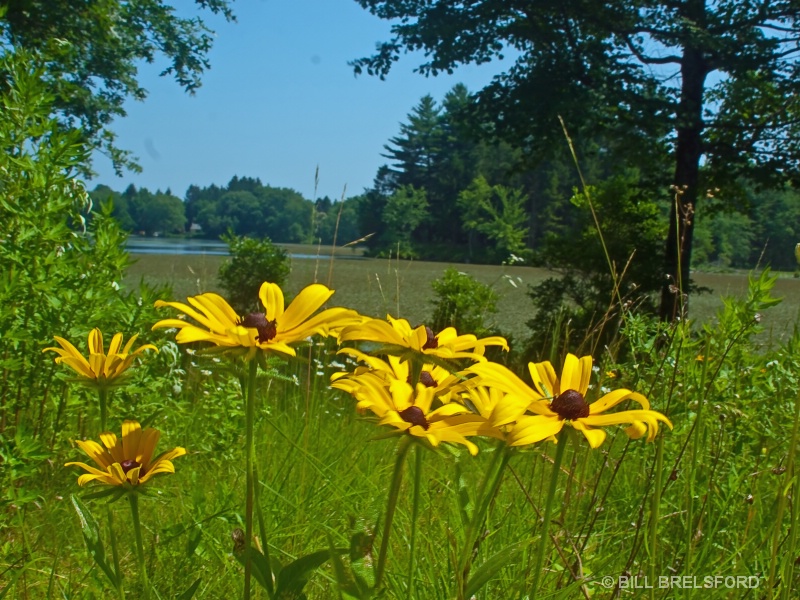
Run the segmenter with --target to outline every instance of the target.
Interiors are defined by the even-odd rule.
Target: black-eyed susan
[[[479,448],[467,438],[479,435],[491,435],[495,433],[484,418],[470,412],[468,408],[458,403],[448,403],[432,409],[437,389],[420,382],[413,386],[404,380],[391,378],[387,381],[386,377],[372,372],[365,372],[359,375],[350,375],[336,379],[331,385],[353,395],[358,402],[357,407],[360,411],[370,411],[380,418],[379,425],[389,425],[400,431],[428,441],[434,448],[444,441],[464,445],[474,456]]]
[[[160,437],[160,432],[152,428],[142,429],[138,422],[131,420],[123,421],[121,439],[111,432],[100,433],[102,445],[92,440],[82,441],[77,439],[76,444],[94,461],[97,467],[80,462],[68,462],[65,466],[79,466],[88,472],[78,477],[78,485],[83,486],[94,480],[107,485],[116,486],[139,486],[145,484],[156,475],[175,472],[172,460],[186,454],[185,448],[177,447],[164,453],[153,459],[153,454]]]
[[[294,344],[316,334],[327,335],[334,333],[344,326],[362,320],[356,311],[343,308],[330,308],[314,314],[335,293],[322,284],[312,284],[302,290],[286,309],[282,290],[278,285],[264,281],[258,294],[265,311],[239,316],[224,298],[214,293],[206,293],[186,299],[188,303],[157,301],[155,307],[169,306],[177,309],[195,321],[194,323],[181,319],[165,319],[157,322],[152,328],[179,328],[176,340],[180,343],[209,342],[237,354],[243,354],[249,360],[260,350],[291,356],[295,356]]]
[[[422,383],[425,387],[434,388],[434,396],[441,402],[448,402],[451,394],[458,391],[457,385],[462,379],[458,374],[453,373],[438,365],[424,363],[420,365],[419,372],[413,375],[416,381],[412,381],[412,371],[411,364],[394,355],[388,355],[385,360],[365,353],[353,348],[342,348],[338,354],[346,354],[359,361],[363,362],[365,366],[358,366],[352,374],[344,372],[334,374],[330,379],[334,381],[342,377],[357,376],[369,372],[382,379],[388,387],[393,380],[405,381],[411,384]]]
[[[530,363],[528,368],[535,388],[530,387],[504,366],[493,363],[477,363],[466,370],[476,374],[481,378],[482,384],[494,387],[519,398],[529,400],[527,411],[533,414],[520,417],[509,433],[508,440],[510,445],[518,446],[532,444],[554,436],[568,423],[585,436],[592,448],[600,447],[607,434],[600,427],[611,425],[628,424],[624,431],[630,438],[637,439],[647,434],[648,441],[654,440],[658,430],[658,421],[664,422],[672,429],[672,423],[661,413],[651,410],[648,400],[641,394],[625,389],[620,389],[609,392],[590,405],[586,400],[592,368],[592,356],[585,356],[579,359],[574,354],[568,354],[565,360],[560,379],[556,374],[550,362]],[[631,400],[641,405],[640,409],[611,413],[605,412],[627,400]]]
[[[80,381],[103,388],[112,387],[121,383],[121,379],[136,357],[148,350],[159,351],[153,344],[144,344],[135,350],[131,351],[138,334],[131,337],[122,348],[123,334],[118,332],[112,337],[107,354],[104,347],[102,333],[98,328],[94,328],[88,335],[88,359],[71,343],[62,337],[54,336],[55,340],[62,348],[50,347],[46,348],[42,351],[53,351],[60,355],[54,360],[58,364],[64,364],[72,368],[81,377]]]
[[[503,337],[494,336],[478,339],[475,335],[469,334],[459,335],[454,327],[448,327],[435,334],[430,327],[423,325],[413,328],[406,319],[395,319],[388,315],[386,320],[368,319],[344,328],[340,333],[339,340],[344,341],[366,341],[379,343],[391,347],[410,350],[414,353],[446,359],[457,359],[464,358],[481,361],[485,360],[484,355],[486,346],[499,346],[508,352],[508,343]]]

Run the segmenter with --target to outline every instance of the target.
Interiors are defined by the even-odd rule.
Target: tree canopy
[[[137,74],[141,62],[167,61],[161,75],[170,75],[190,94],[200,86],[202,73],[209,67],[207,56],[213,42],[213,33],[199,17],[184,9],[179,16],[175,8],[160,0],[133,1],[127,0],[111,0],[100,2],[85,0],[1,0],[0,5],[0,53],[4,54],[15,48],[23,48],[38,53],[47,71],[46,79],[55,98],[53,107],[63,120],[82,129],[89,140],[109,154],[118,170],[125,166],[135,166],[128,153],[114,146],[114,135],[109,126],[114,117],[126,115],[122,104],[129,98],[143,100],[148,92],[139,85]],[[230,20],[234,18],[227,0],[194,0],[197,7]],[[10,75],[0,72],[0,83]]]
[[[426,59],[417,69],[427,76],[452,71],[460,64],[486,62],[507,54],[516,57],[513,65],[477,94],[477,105],[493,133],[513,141],[530,154],[542,156],[561,133],[557,117],[561,116],[571,130],[590,137],[599,137],[631,166],[650,166],[668,155],[673,171],[671,183],[675,196],[666,248],[661,310],[663,318],[675,318],[682,309],[681,289],[688,289],[695,211],[706,190],[719,189],[733,198],[742,177],[765,185],[800,179],[800,60],[800,4],[795,0],[760,1],[752,0],[614,0],[599,3],[582,0],[478,0],[468,3],[452,3],[445,0],[356,0],[373,14],[393,22],[391,39],[378,45],[376,54],[353,61],[354,70],[385,77],[404,50],[424,51]]]

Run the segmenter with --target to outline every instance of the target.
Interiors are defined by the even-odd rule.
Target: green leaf
[[[177,595],[176,600],[191,600],[193,597],[201,582],[201,578],[197,578],[188,589],[178,596]]]
[[[235,554],[237,561],[244,566],[248,555],[250,556],[251,564],[251,569],[252,575],[263,589],[269,592],[270,588],[267,582],[272,580],[272,571],[264,554],[254,547],[251,547],[247,550],[243,550]]]
[[[331,554],[331,550],[321,550],[299,558],[285,566],[278,574],[277,579],[277,587],[274,600],[295,600],[304,596],[302,590],[310,578],[313,571],[330,559]]]
[[[107,563],[105,553],[104,546],[101,538],[98,524],[88,509],[81,501],[78,497],[73,494],[70,497],[81,522],[81,528],[88,552],[97,565],[106,575],[115,588],[119,585],[119,577]]]
[[[460,463],[456,460],[456,481],[458,497],[458,504],[459,512],[463,527],[467,528],[472,519],[474,511],[474,502],[470,496],[469,484],[466,480],[460,467]]]
[[[508,566],[511,560],[530,543],[526,540],[511,545],[496,553],[483,563],[474,571],[466,587],[466,597],[471,598],[502,568]]]

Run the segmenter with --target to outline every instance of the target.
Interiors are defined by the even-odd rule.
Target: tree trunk
[[[672,321],[686,316],[688,307],[688,289],[690,277],[690,265],[696,203],[699,196],[699,179],[700,163],[703,152],[702,138],[703,124],[702,114],[703,106],[703,94],[708,68],[703,52],[698,48],[685,45],[681,62],[681,95],[676,118],[677,137],[675,155],[675,169],[672,192],[674,196],[671,208],[665,255],[665,278],[661,297],[660,316],[663,321]],[[691,2],[689,18],[700,26],[703,22],[704,0]]]

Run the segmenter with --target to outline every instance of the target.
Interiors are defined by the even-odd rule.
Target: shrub
[[[499,299],[497,292],[487,285],[479,282],[471,276],[460,272],[453,268],[448,268],[441,279],[435,280],[432,285],[435,296],[432,323],[433,328],[437,331],[449,326],[455,327],[459,332],[472,333],[478,336],[486,335],[489,331],[486,324],[486,317],[497,312],[497,303]]]
[[[273,244],[267,237],[259,239],[237,236],[230,232],[222,238],[228,245],[231,258],[221,265],[219,272],[219,280],[232,307],[241,314],[252,312],[258,305],[258,291],[264,280],[283,286],[290,272],[290,267],[287,251]]]

